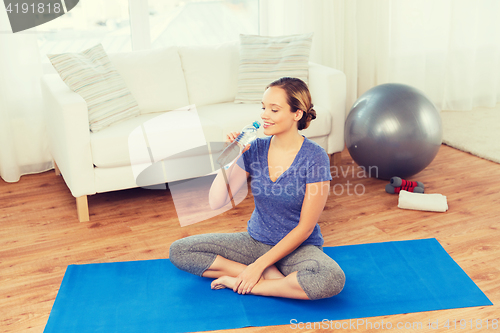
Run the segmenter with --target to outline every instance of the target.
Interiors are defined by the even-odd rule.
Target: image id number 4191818
[[[75,7],[79,2],[79,0],[3,0],[13,33],[15,33],[29,29],[41,25],[64,15]]]
[[[499,319],[468,319],[470,320],[462,319],[447,319],[441,323],[439,320],[433,321],[429,321],[428,328],[433,329],[443,328],[455,330],[473,330],[477,329],[482,330],[498,330],[499,326]]]
[[[21,14],[21,13],[25,14],[29,13],[34,14],[56,13],[57,14],[61,13],[63,10],[61,3],[57,2],[54,3],[48,2],[47,3],[35,1],[28,1],[30,2],[16,3],[9,3],[6,7],[7,13],[12,14],[10,13]]]

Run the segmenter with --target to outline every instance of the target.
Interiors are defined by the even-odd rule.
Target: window
[[[258,12],[259,8],[259,0],[221,0],[217,1],[195,0],[182,1],[178,0],[169,1],[161,0],[149,0],[149,17],[152,48],[174,45],[198,45],[217,44],[238,39],[240,33],[245,34],[258,34],[259,28]]]
[[[174,45],[193,45],[216,44],[238,39],[239,34],[259,34],[259,0],[112,0],[85,0],[78,3],[76,7],[64,15],[37,28],[37,34],[42,61],[52,68],[45,55],[67,52],[80,52],[101,42],[108,53],[131,51],[133,49],[156,48]]]
[[[101,43],[108,52],[131,51],[131,39],[128,1],[124,0],[86,0],[79,2],[77,6],[63,16],[42,25],[38,28],[38,42],[42,60],[48,61],[45,55],[50,54],[68,52],[79,52]]]

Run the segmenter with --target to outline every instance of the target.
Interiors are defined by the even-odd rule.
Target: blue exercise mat
[[[210,290],[211,280],[191,275],[175,268],[168,259],[68,266],[44,332],[82,333],[87,332],[127,332],[186,332],[227,329],[251,326],[288,325],[340,320],[444,309],[491,305],[490,301],[467,275],[444,250],[436,239],[415,240],[355,245],[324,248],[325,253],[334,258],[346,273],[346,286],[340,294],[329,299],[306,301],[248,295],[239,295],[231,290]]]

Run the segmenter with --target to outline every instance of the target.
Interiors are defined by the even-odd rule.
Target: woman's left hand
[[[250,294],[254,286],[258,283],[262,276],[264,269],[260,268],[257,264],[253,263],[246,267],[244,271],[237,276],[237,279],[233,289],[234,292],[238,292],[240,294]]]

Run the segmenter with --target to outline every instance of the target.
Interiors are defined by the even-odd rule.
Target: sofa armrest
[[[48,74],[41,77],[41,82],[44,105],[45,122],[48,134],[51,154],[73,196],[78,197],[85,195],[95,194],[94,166],[92,161],[87,104],[81,96],[71,90],[61,79],[58,74]]]
[[[344,130],[345,118],[346,96],[346,76],[342,71],[329,67],[310,62],[309,65],[309,87],[313,102],[313,104],[325,107],[330,111],[332,118],[331,132],[328,136],[328,146],[327,153],[331,154],[343,151],[344,147]]]

